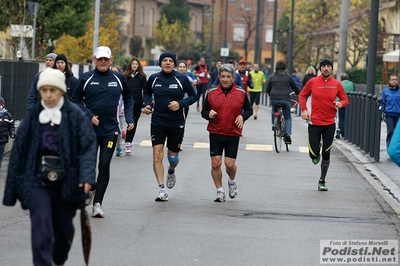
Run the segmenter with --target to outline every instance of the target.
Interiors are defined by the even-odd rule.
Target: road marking
[[[299,152],[302,153],[308,153],[309,152],[308,147],[301,147],[300,145],[299,150]]]
[[[261,151],[270,152],[274,151],[273,145],[257,144],[245,144],[245,146],[239,146],[239,149],[242,149],[250,151]],[[192,148],[199,149],[209,149],[210,147],[209,143],[207,142],[194,142]],[[308,147],[302,146],[297,146],[299,147],[294,146],[292,151],[296,151],[297,148],[299,153],[308,153]],[[152,145],[151,140],[142,140],[139,144],[139,146],[146,147],[151,147]],[[185,147],[190,147],[190,144],[184,144]]]
[[[209,146],[210,148],[209,143],[197,142],[196,142],[193,144],[193,148],[207,148],[208,150]]]
[[[151,147],[152,145],[151,140],[144,140],[140,142],[139,146],[146,146],[149,147],[147,146]]]
[[[245,150],[249,150],[262,151],[273,151],[273,149],[272,145],[268,145],[254,144],[246,144]]]

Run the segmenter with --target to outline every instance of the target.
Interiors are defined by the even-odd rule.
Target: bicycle
[[[285,131],[285,120],[283,112],[283,109],[284,105],[282,104],[277,104],[271,107],[275,108],[273,109],[277,109],[279,110],[273,113],[274,119],[273,129],[274,133],[274,141],[275,151],[280,154],[282,143],[283,141],[284,143]],[[293,97],[294,93],[292,91],[290,100],[291,104],[291,113],[295,112],[297,104],[297,102]],[[286,151],[289,151],[289,144],[285,143],[286,147]]]

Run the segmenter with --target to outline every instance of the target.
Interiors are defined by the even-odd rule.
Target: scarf
[[[64,97],[61,97],[58,103],[52,108],[50,108],[45,105],[43,100],[41,100],[41,105],[45,108],[40,112],[39,117],[39,122],[42,124],[53,123],[58,125],[61,123],[62,115],[62,114],[60,110],[64,103]]]

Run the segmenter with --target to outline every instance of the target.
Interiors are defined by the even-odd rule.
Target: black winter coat
[[[89,195],[83,193],[82,189],[77,186],[81,183],[89,183],[95,186],[96,146],[96,136],[93,127],[90,122],[79,107],[69,101],[65,101],[61,110],[62,114],[62,120],[59,128],[60,140],[60,155],[65,175],[65,179],[61,189],[61,196],[66,202],[76,203],[84,201]],[[18,128],[18,134],[14,142],[10,157],[3,202],[4,205],[9,206],[15,205],[17,199],[21,202],[22,209],[29,209],[30,205],[30,193],[33,185],[36,168],[36,160],[39,146],[40,132],[40,124],[38,120],[39,113],[43,108],[39,102],[28,112]]]
[[[127,81],[132,92],[133,96],[134,103],[135,105],[138,104],[141,106],[143,105],[143,89],[145,86],[146,82],[146,78],[138,73],[132,78],[132,76],[127,77]]]
[[[67,93],[69,97],[69,99],[71,99],[77,83],[78,81],[78,80],[72,73],[70,74],[65,74],[66,76],[66,81]]]
[[[0,143],[8,143],[9,137],[9,136],[14,135],[15,135],[15,127],[13,118],[9,111],[8,112],[5,108],[3,115],[0,114]]]

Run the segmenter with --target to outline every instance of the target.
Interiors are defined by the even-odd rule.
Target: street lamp
[[[228,9],[228,4],[229,0],[226,0],[225,5],[225,18],[224,33],[224,43],[223,45],[225,49],[227,46],[227,25]]]
[[[212,0],[212,4],[211,17],[211,23],[210,40],[210,52],[209,50],[210,56],[210,60],[209,67],[212,68],[212,64],[213,50],[213,38],[214,18],[214,8],[215,0]]]
[[[289,33],[289,40],[288,59],[288,70],[291,73],[293,66],[293,36],[294,18],[294,8],[295,8],[294,4],[294,0],[292,0],[291,3],[291,8],[292,6],[291,13],[291,19]]]
[[[254,53],[254,63],[260,63],[261,52],[260,43],[260,24],[261,18],[262,4],[263,0],[257,0],[257,5],[256,24],[255,40]]]
[[[274,3],[274,9],[273,26],[273,33],[272,48],[271,65],[271,71],[273,72],[275,68],[276,54],[276,40],[277,22],[278,4],[278,0],[275,0]]]
[[[399,54],[398,69],[398,78],[400,78],[400,34],[398,38],[399,50],[398,48]]]

